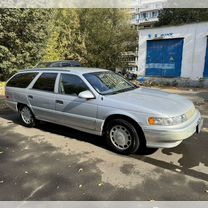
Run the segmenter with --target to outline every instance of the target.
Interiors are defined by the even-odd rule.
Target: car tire
[[[36,126],[37,122],[37,120],[36,120],[34,115],[31,110],[28,106],[24,105],[25,106],[22,106],[19,110],[20,117],[22,122],[24,126],[28,127],[32,127]]]
[[[113,151],[118,153],[126,155],[135,153],[139,148],[141,143],[141,140],[135,127],[129,122],[123,119],[115,119],[108,123],[108,124],[105,131],[105,136],[108,144]]]

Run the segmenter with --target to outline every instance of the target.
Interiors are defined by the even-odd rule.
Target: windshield
[[[136,87],[132,84],[119,75],[112,72],[96,72],[94,73],[90,73],[84,74],[84,76],[87,80],[93,87],[97,92],[103,95],[114,94],[131,90],[135,89]]]

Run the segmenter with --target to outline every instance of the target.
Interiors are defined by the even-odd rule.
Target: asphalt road
[[[180,91],[172,89],[168,91],[184,95],[193,100],[201,112],[204,118],[204,127],[201,133],[186,140],[176,148],[155,150],[144,155],[136,155],[124,156],[113,153],[109,151],[103,138],[84,133],[65,127],[47,123],[42,123],[36,128],[27,129],[20,124],[19,117],[14,113],[9,111],[0,113],[0,201],[5,200],[104,200],[193,200],[208,200],[208,91]]]

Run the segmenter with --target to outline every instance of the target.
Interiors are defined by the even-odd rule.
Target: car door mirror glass
[[[95,97],[92,93],[91,91],[87,90],[85,91],[83,91],[78,94],[79,99],[80,98],[87,99],[94,99]]]

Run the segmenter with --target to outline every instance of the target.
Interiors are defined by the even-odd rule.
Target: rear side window
[[[59,91],[61,94],[65,94],[74,96],[78,96],[79,93],[83,91],[88,90],[88,88],[87,86],[81,78],[75,75],[69,74],[61,74],[60,80]]]
[[[28,87],[28,86],[31,82],[36,76],[39,73],[34,73],[34,72],[32,73],[23,73],[17,74],[10,80],[9,81],[7,84],[8,87],[13,87],[24,88]]]
[[[54,92],[54,88],[57,75],[57,73],[42,73],[41,75],[35,83],[33,87],[33,89],[41,90],[43,91]]]

